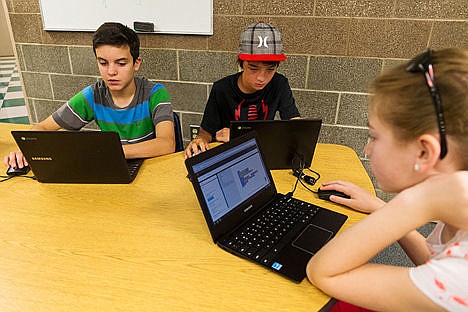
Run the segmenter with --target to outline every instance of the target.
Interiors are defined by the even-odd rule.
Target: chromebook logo
[[[20,139],[22,141],[37,141],[37,138],[35,137],[29,137],[21,136]]]

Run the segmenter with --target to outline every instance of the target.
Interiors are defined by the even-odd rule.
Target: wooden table
[[[316,311],[328,301],[329,297],[314,287],[305,278],[301,284],[296,284],[260,266],[225,252],[213,243],[191,184],[187,178],[182,153],[146,160],[133,184],[124,185],[43,184],[21,176],[0,183],[0,311],[242,311]],[[372,184],[356,153],[351,149],[340,145],[318,144],[311,168],[322,174],[321,181],[339,178],[349,180],[373,192]],[[294,197],[349,215],[345,228],[361,219],[364,214],[321,200],[298,184]],[[22,125],[0,124],[0,152],[2,156],[16,148],[9,130],[30,128]],[[279,192],[285,193],[292,190],[295,180],[290,171],[277,170],[272,173]]]

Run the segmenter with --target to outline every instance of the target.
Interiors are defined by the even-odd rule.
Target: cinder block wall
[[[236,53],[240,33],[247,24],[263,19],[279,28],[283,32],[284,45],[288,60],[281,65],[279,70],[289,78],[298,106],[303,117],[321,117],[324,123],[320,138],[321,142],[343,144],[353,147],[367,169],[369,161],[363,151],[367,138],[367,102],[366,83],[388,66],[404,61],[427,48],[461,47],[468,48],[468,6],[466,0],[396,0],[392,1],[376,0],[288,0],[284,1],[270,0],[213,0],[214,14],[214,34],[210,36],[141,34],[143,64],[139,74],[166,85],[171,94],[174,108],[181,116],[184,139],[189,140],[189,124],[199,124],[211,85],[215,80],[236,71]],[[39,5],[39,0],[6,0],[27,100],[31,121],[38,122],[50,114],[70,97],[87,85],[96,81],[99,77],[91,45],[92,33],[80,32],[48,32],[43,30]]]

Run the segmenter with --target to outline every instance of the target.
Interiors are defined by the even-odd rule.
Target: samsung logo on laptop
[[[254,205],[250,205],[244,209],[244,213],[249,211],[253,206]]]
[[[52,157],[44,157],[32,156],[31,159],[37,161],[51,161],[53,160]]]

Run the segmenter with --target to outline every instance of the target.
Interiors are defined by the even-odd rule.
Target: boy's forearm
[[[49,130],[57,130],[61,129],[61,126],[56,123],[52,116],[50,116],[38,123],[33,125],[31,129],[34,130],[44,130],[42,131]]]
[[[125,158],[129,159],[136,158],[149,158],[167,154],[174,153],[175,151],[175,141],[167,138],[157,138],[149,140],[143,142],[132,144],[122,145],[125,156]]]

